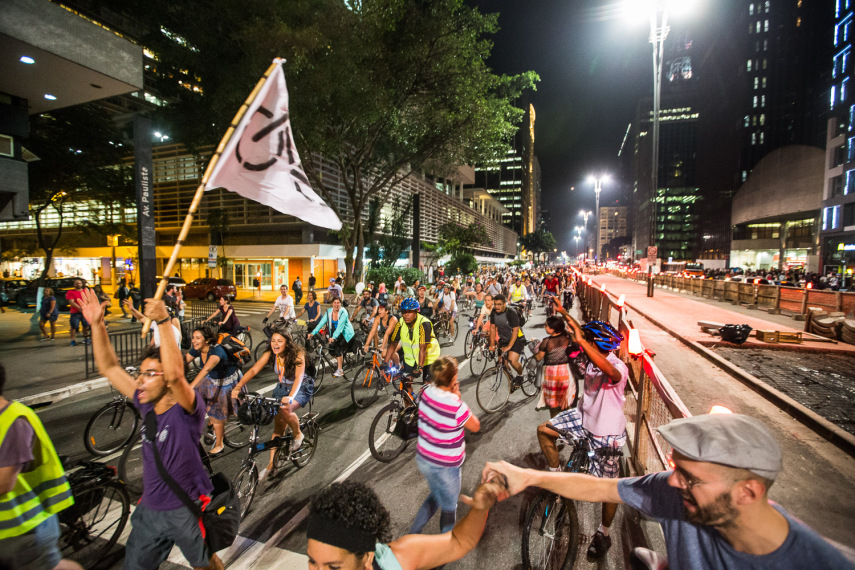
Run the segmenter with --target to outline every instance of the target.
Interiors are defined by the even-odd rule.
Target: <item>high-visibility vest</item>
[[[417,314],[412,330],[402,318],[400,333],[400,341],[404,354],[405,362],[410,366],[417,366],[420,347],[422,323],[428,321],[424,316]],[[429,344],[424,365],[427,366],[433,363],[440,355],[440,349],[438,341],[435,335],[433,335]]]
[[[11,425],[19,417],[27,418],[34,431],[40,449],[35,457],[39,465],[29,472],[19,474],[14,489],[10,492],[0,496],[0,540],[21,535],[33,529],[51,516],[74,504],[70,486],[66,479],[63,468],[55,450],[39,418],[29,407],[13,401],[0,416],[0,443],[4,440]]]
[[[525,296],[524,290],[522,286],[518,287],[514,284],[510,289],[510,294],[512,302],[518,302],[523,300]]]

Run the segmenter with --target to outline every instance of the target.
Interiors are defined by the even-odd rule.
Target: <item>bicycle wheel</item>
[[[394,402],[383,407],[373,419],[369,432],[369,448],[373,457],[379,461],[386,463],[390,462],[401,454],[410,442],[395,435],[394,431],[400,409],[400,403]]]
[[[135,498],[142,495],[143,489],[143,463],[141,433],[138,432],[136,436],[131,440],[125,448],[120,458],[118,466],[118,476],[120,481],[124,483],[129,494]]]
[[[485,370],[487,362],[487,355],[483,345],[477,344],[474,348],[474,350],[469,362],[471,374],[475,377],[479,377]]]
[[[475,345],[474,341],[475,337],[471,328],[466,334],[464,341],[464,358],[467,359],[473,356]]]
[[[223,441],[226,446],[235,449],[239,449],[244,447],[249,444],[252,432],[252,426],[241,424],[239,420],[233,417],[224,425],[224,437]]]
[[[255,350],[253,355],[256,363],[265,351],[266,352],[269,346],[269,340],[263,340],[257,346]]]
[[[60,516],[61,530],[60,547],[64,558],[71,558],[87,568],[92,568],[110,552],[123,532],[130,515],[130,498],[124,486],[117,481],[109,480],[98,486],[91,486],[82,490],[74,490],[75,504],[72,508],[75,515],[70,521],[68,516]]]
[[[301,446],[298,450],[291,454],[291,462],[298,468],[302,468],[311,460],[317,448],[319,433],[320,430],[315,422],[311,421],[300,427],[304,436],[304,440]]]
[[[380,390],[385,380],[381,371],[372,364],[362,366],[355,374],[351,383],[351,398],[354,404],[358,408],[363,409],[368,407],[378,399]]]
[[[249,464],[245,464],[238,473],[233,482],[233,487],[240,501],[240,511],[241,519],[243,519],[249,511],[258,485],[258,471],[254,462],[250,462]]]
[[[84,445],[89,453],[98,456],[105,456],[115,452],[122,448],[129,442],[136,432],[139,424],[139,417],[134,407],[123,400],[114,400],[104,406],[94,414],[87,424],[84,433]]]
[[[481,409],[487,413],[494,413],[503,409],[507,404],[510,393],[511,380],[508,374],[500,364],[487,369],[480,376],[476,388],[476,398]]]
[[[456,342],[457,339],[459,335],[459,319],[455,318],[453,324],[453,334],[450,334],[451,341],[452,343]]]
[[[537,365],[538,363],[532,359],[526,359],[523,363],[523,376],[520,388],[524,394],[529,397],[536,395],[539,389],[537,382],[538,369]]]
[[[252,339],[251,334],[248,330],[244,330],[239,332],[235,337],[240,341],[251,351],[252,349]]]
[[[575,503],[545,490],[536,496],[528,512],[523,532],[522,549],[523,566],[528,570],[559,570],[572,567],[575,561],[579,529]]]
[[[316,395],[320,391],[322,383],[324,379],[325,369],[325,359],[321,356],[316,356],[314,361],[316,373],[314,379],[314,390],[313,395]]]

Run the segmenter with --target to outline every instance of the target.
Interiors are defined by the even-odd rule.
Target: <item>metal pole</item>
[[[599,207],[600,193],[602,189],[602,179],[600,178],[595,180],[595,206],[596,210],[595,215],[595,238],[596,242],[595,247],[595,257],[599,260],[600,246],[600,209]]]
[[[665,39],[669,31],[667,24],[667,12],[663,7],[661,26],[657,22],[659,11],[658,7],[652,12],[650,22],[650,41],[653,45],[654,87],[654,92],[652,128],[651,201],[651,221],[649,245],[655,247],[657,201],[658,195],[658,173],[660,109],[662,65]],[[648,279],[647,296],[652,298],[654,289],[653,284],[653,269],[648,258]]]

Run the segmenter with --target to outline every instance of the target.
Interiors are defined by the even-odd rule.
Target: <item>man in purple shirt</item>
[[[156,445],[165,469],[190,497],[197,497],[201,503],[212,492],[212,484],[201,460],[199,445],[205,418],[204,400],[193,391],[185,380],[180,349],[173,335],[163,335],[160,348],[149,346],[143,352],[137,377],[133,378],[121,367],[108,339],[101,305],[96,295],[87,289],[79,303],[83,314],[91,324],[94,355],[98,369],[119,392],[132,399],[143,417],[153,409],[157,419],[157,434],[143,432],[143,495],[132,517],[132,531],[127,542],[124,569],[129,570],[157,568],[166,560],[173,545],[177,545],[194,568],[223,569],[222,563],[215,553],[209,551],[201,532],[199,521],[159,476],[151,446]],[[145,306],[145,315],[158,324],[171,322],[163,300],[148,299]]]

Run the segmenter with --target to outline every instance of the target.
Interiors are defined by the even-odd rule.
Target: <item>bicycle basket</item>
[[[719,329],[722,340],[736,344],[742,344],[747,340],[752,329],[749,325],[740,325],[728,324]]]
[[[411,440],[417,438],[418,434],[418,419],[419,417],[418,408],[414,406],[410,406],[399,412],[393,434],[403,440]]]

